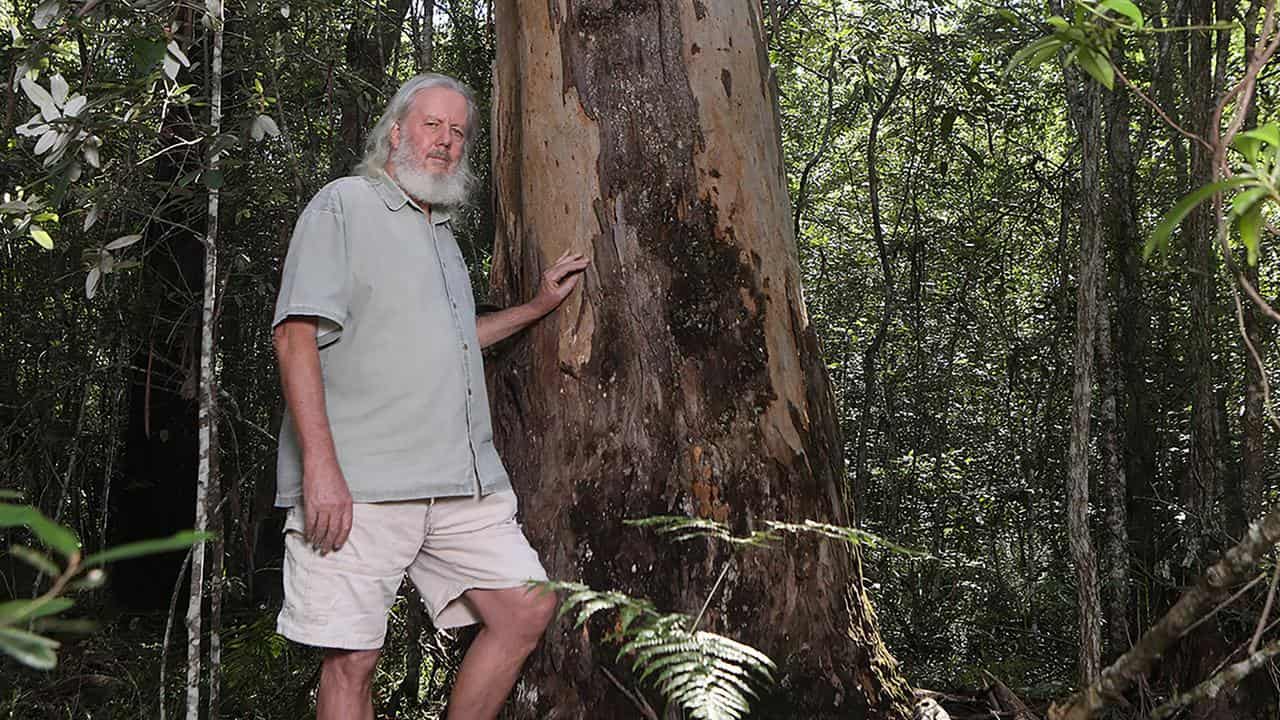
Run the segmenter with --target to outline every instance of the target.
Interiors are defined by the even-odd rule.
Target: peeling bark
[[[758,646],[783,669],[779,692],[762,700],[761,717],[906,718],[910,713],[907,688],[882,643],[862,584],[859,558],[842,546],[812,539],[792,540],[775,549],[736,555],[708,542],[673,545],[622,525],[623,519],[668,514],[713,518],[745,532],[767,519],[849,521],[834,401],[801,294],[775,102],[763,49],[758,5],[733,0],[626,2],[505,0],[498,5],[496,83],[493,118],[497,232],[491,280],[497,301],[507,305],[529,299],[546,264],[569,247],[593,259],[581,288],[554,314],[489,362],[496,434],[521,499],[528,534],[552,576],[651,598],[661,608],[697,613],[725,564],[731,568],[703,618],[706,627]],[[583,634],[553,630],[526,672],[509,715],[518,718],[630,717],[635,708],[600,669],[635,685],[635,680]]]

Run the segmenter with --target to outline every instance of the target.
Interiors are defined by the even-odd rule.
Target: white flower
[[[16,128],[17,134],[28,137],[39,137],[33,151],[38,155],[48,153],[43,165],[49,166],[59,159],[72,140],[84,140],[91,137],[88,133],[75,127],[75,121],[88,103],[87,96],[77,94],[68,98],[69,87],[62,75],[52,75],[50,79],[50,88],[46,90],[30,78],[24,77],[20,80],[21,87],[32,102],[39,108],[39,112],[25,123]],[[97,153],[96,148],[101,142],[97,140],[92,155],[96,161]]]

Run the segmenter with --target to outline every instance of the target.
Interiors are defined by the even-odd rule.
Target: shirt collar
[[[410,199],[397,182],[384,171],[379,171],[378,176],[370,179],[374,188],[388,209],[394,212],[411,205],[415,210],[422,211],[415,203],[411,203]],[[442,207],[432,206],[430,220],[434,224],[441,224],[447,222],[452,218],[449,210]]]

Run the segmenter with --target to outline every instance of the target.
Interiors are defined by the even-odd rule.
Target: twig
[[[724,578],[729,570],[730,564],[726,563],[715,583],[709,593],[701,609],[688,630],[691,634],[696,631],[715,594]]]
[[[1234,603],[1238,599],[1245,593],[1251,589],[1265,578],[1266,574],[1260,574],[1245,585],[1238,591],[1222,602],[1217,605],[1213,609],[1187,628],[1179,635],[1179,639],[1188,635],[1205,622],[1217,615],[1220,611]]]
[[[1199,701],[1216,697],[1221,691],[1236,684],[1280,652],[1280,639],[1270,643],[1241,661],[1228,667],[1220,673],[1201,683],[1188,692],[1175,695],[1172,699],[1155,709],[1151,716],[1153,720],[1163,720],[1185,706]]]
[[[158,151],[136,162],[134,166],[139,166],[170,151],[181,147],[193,145],[203,142],[206,138],[202,136],[188,140],[180,141]]]
[[[1210,153],[1214,153],[1214,147],[1202,137],[1185,129],[1175,121],[1156,103],[1124,74],[1118,65],[1112,63],[1116,76],[1128,87],[1146,104],[1151,108],[1171,127],[1189,139],[1199,143],[1207,149]]]
[[[177,601],[182,585],[182,581],[190,565],[193,548],[189,548],[174,584],[174,588],[171,597],[162,643],[160,659],[159,694],[159,720],[166,720],[166,707],[165,703],[167,654],[176,612]]]
[[[650,720],[659,720],[658,716],[652,708],[643,697],[623,685],[607,668],[600,666],[600,669],[604,674],[625,697],[627,697],[642,715]]]
[[[1280,562],[1277,562],[1274,568],[1266,601],[1255,631],[1249,646],[1249,652],[1251,655],[1256,653],[1274,602],[1277,586],[1277,581],[1280,580]]]
[[[1155,625],[1145,632],[1135,645],[1104,671],[1098,679],[1062,703],[1050,707],[1049,720],[1085,720],[1095,717],[1110,704],[1123,696],[1145,677],[1157,660],[1177,642],[1184,630],[1202,616],[1207,607],[1215,603],[1280,540],[1280,508],[1252,524],[1241,541],[1227,551],[1223,557],[1206,571],[1200,578]]]

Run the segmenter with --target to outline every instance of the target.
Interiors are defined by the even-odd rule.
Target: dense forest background
[[[1108,89],[1085,60],[1009,64],[1015,53],[1055,29],[1045,17],[1106,10],[978,0],[772,0],[758,10],[776,88],[804,294],[836,394],[848,487],[861,529],[928,556],[868,546],[861,567],[885,642],[912,686],[945,692],[944,704],[969,697],[995,676],[1036,708],[1081,687],[1091,632],[1099,633],[1104,666],[1130,647],[1276,499],[1274,437],[1265,420],[1265,378],[1246,352],[1246,335],[1267,368],[1275,368],[1275,334],[1263,310],[1234,289],[1237,271],[1269,302],[1277,292],[1268,214],[1251,243],[1229,231],[1221,252],[1211,200],[1186,216],[1165,251],[1145,260],[1142,249],[1163,215],[1188,193],[1218,178],[1211,149],[1187,135],[1218,136],[1217,101],[1240,80],[1275,8],[1259,0],[1144,0],[1103,50],[1118,70]],[[426,69],[456,75],[478,92],[484,125],[473,155],[483,192],[455,221],[480,300],[487,302],[494,222],[488,195],[491,76],[496,44],[492,4],[473,0],[345,2],[270,0],[227,4],[221,44],[220,128],[210,124],[212,41],[205,8],[180,3],[6,0],[0,7],[0,65],[5,68],[0,117],[0,484],[74,531],[87,551],[191,528],[196,522],[205,243],[210,190],[217,192],[216,354],[209,359],[217,405],[209,527],[218,534],[208,558],[220,668],[219,714],[236,718],[297,718],[312,701],[317,655],[275,636],[282,515],[271,507],[276,432],[283,411],[267,325],[292,222],[315,190],[351,169],[364,132],[401,80]],[[60,664],[48,672],[0,659],[0,710],[9,717],[154,717],[183,707],[185,554],[178,552],[118,563],[104,587],[84,589],[69,616],[98,621],[92,633],[61,633]],[[1252,568],[1237,597],[1180,640],[1120,711],[1136,718],[1247,655],[1256,628],[1270,644],[1269,564]],[[460,640],[431,632],[411,596],[397,604],[375,694],[386,717],[436,717]],[[1275,717],[1280,670],[1267,656],[1236,690],[1190,705],[1190,717]],[[1275,121],[1276,71],[1260,67],[1255,98],[1240,119],[1245,130]],[[0,558],[4,598],[30,597],[43,583],[18,554]],[[1082,558],[1071,531],[1096,550],[1098,617],[1082,625]],[[47,141],[23,78],[47,91],[60,114]]]

